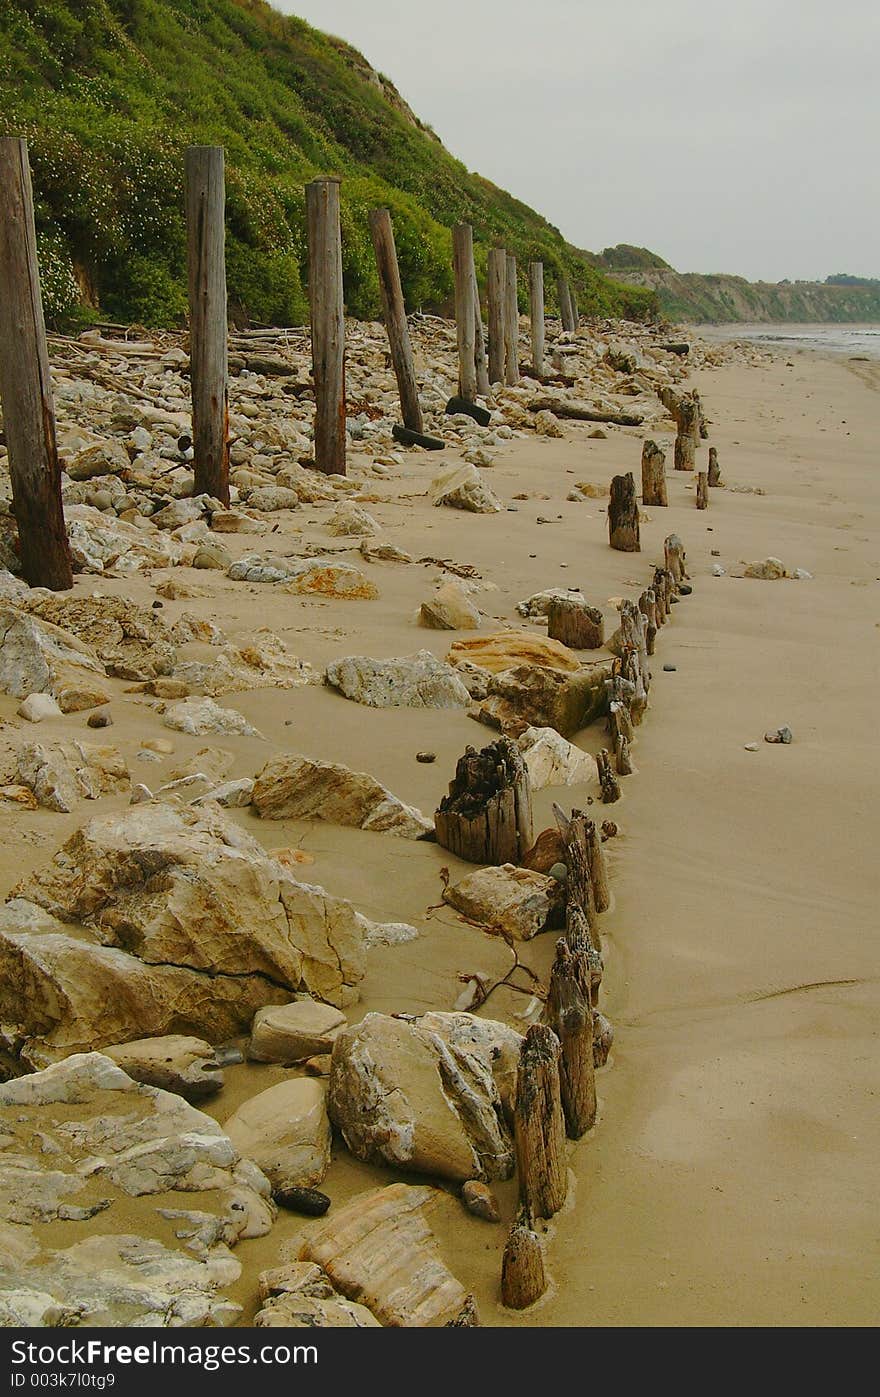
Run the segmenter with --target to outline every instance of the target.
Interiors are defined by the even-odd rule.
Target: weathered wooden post
[[[559,275],[557,282],[558,295],[560,306],[560,313],[563,332],[573,332],[575,327],[572,302],[568,280],[563,275]]]
[[[479,286],[477,281],[475,265],[472,256],[473,291],[474,307],[475,341],[475,358],[477,385],[477,394],[484,397],[489,395],[491,390],[486,352],[484,330],[480,300]]]
[[[639,515],[633,474],[629,472],[624,475],[613,476],[611,483],[608,516],[610,546],[619,551],[640,551],[639,524]]]
[[[548,638],[559,641],[572,649],[599,649],[604,643],[604,620],[602,612],[582,601],[567,597],[555,597],[550,601],[548,609]]]
[[[515,255],[507,254],[506,261],[506,304],[505,327],[505,380],[508,385],[516,385],[519,381],[518,347],[519,333],[519,316],[517,292],[517,267]]]
[[[309,292],[314,385],[316,400],[314,455],[317,468],[327,474],[346,474],[345,343],[340,218],[340,179],[323,177],[306,185],[309,256]]]
[[[31,180],[26,139],[14,137],[0,138],[0,394],[23,576],[29,584],[59,591],[73,586],[72,566],[63,513],[53,399],[38,269]]]
[[[545,1293],[547,1286],[543,1255],[543,1243],[532,1227],[532,1219],[527,1209],[521,1209],[511,1227],[503,1255],[501,1281],[501,1295],[503,1306],[520,1311],[531,1305]]]
[[[676,404],[676,414],[677,432],[674,450],[674,469],[692,471],[695,463],[695,452],[699,437],[700,411],[698,402],[693,395],[683,395]]]
[[[707,509],[709,504],[708,483],[708,474],[704,471],[699,471],[696,476],[696,508],[702,510]]]
[[[531,333],[532,370],[539,379],[544,373],[545,315],[543,273],[543,263],[539,261],[529,263],[530,315]]]
[[[709,447],[708,454],[708,487],[721,487],[722,483],[716,447]]]
[[[579,323],[579,311],[576,290],[574,286],[570,284],[569,291],[572,313],[572,330],[576,333]]]
[[[194,493],[210,495],[229,505],[228,353],[228,331],[225,255],[225,180],[223,147],[191,145],[185,152],[185,169],[190,325],[190,370],[192,398]]]
[[[505,318],[507,271],[507,254],[503,248],[492,248],[488,257],[488,370],[491,383],[503,383],[505,376],[506,342],[505,331]]]
[[[497,865],[509,862],[518,865],[533,842],[531,795],[528,771],[518,747],[509,738],[503,737],[478,753],[470,746],[457,763],[455,776],[435,813],[435,832],[438,845],[470,862]]]
[[[561,1047],[560,1072],[561,1099],[568,1137],[577,1140],[596,1122],[596,1097],[593,1056],[593,1021],[589,990],[589,968],[584,964],[578,964],[578,959],[585,960],[583,953],[571,950],[563,937],[556,942],[556,959],[552,968],[545,1011],[546,1022],[558,1037]]]
[[[453,254],[455,293],[455,306],[459,371],[459,393],[467,402],[474,402],[477,394],[475,347],[475,326],[473,244],[472,227],[467,224],[457,224],[453,230]]]
[[[668,506],[665,473],[665,452],[652,440],[646,440],[643,444],[641,459],[642,479],[642,500],[645,505]]]
[[[609,754],[607,750],[603,748],[596,756],[598,778],[600,784],[601,796],[603,803],[612,803],[620,799],[620,788],[616,776],[611,769]]]
[[[373,209],[369,215],[369,224],[376,260],[384,318],[395,377],[397,381],[403,421],[406,428],[419,433],[423,433],[423,421],[397,257],[392,223],[389,209]]]
[[[668,535],[664,542],[664,551],[666,571],[671,575],[673,591],[678,592],[682,582],[688,581],[688,575],[686,571],[686,554],[680,537],[675,533]]]
[[[522,1042],[518,1067],[514,1121],[514,1135],[521,1204],[532,1214],[544,1218],[550,1217],[563,1206],[567,1192],[567,1165],[565,1149],[565,1128],[560,1089],[560,1043],[552,1029],[542,1024],[534,1024],[528,1030]]]

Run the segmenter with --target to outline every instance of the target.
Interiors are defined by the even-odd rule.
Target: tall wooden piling
[[[472,260],[475,337],[475,360],[478,395],[485,397],[490,394],[490,384],[484,330],[480,300],[479,287],[476,276],[476,270]]]
[[[506,262],[506,303],[505,326],[505,380],[508,385],[516,385],[519,381],[518,344],[519,336],[519,317],[517,287],[517,265],[515,256],[507,253]]]
[[[0,138],[0,394],[23,576],[29,584],[59,591],[73,586],[71,559],[63,515],[53,400],[37,258],[31,181],[26,140],[14,137]]]
[[[397,381],[403,421],[406,428],[419,433],[423,433],[423,420],[419,396],[390,212],[385,208],[372,210],[369,215],[369,223],[377,267],[384,318],[395,377]]]
[[[505,378],[506,343],[505,332],[505,318],[507,271],[507,254],[503,248],[492,248],[488,254],[488,370],[490,383],[503,383]]]
[[[567,1163],[565,1149],[565,1127],[560,1088],[560,1043],[554,1032],[546,1025],[534,1024],[528,1030],[522,1042],[518,1067],[514,1124],[514,1135],[521,1204],[533,1215],[548,1219],[563,1206],[567,1192]]]
[[[185,152],[185,171],[190,323],[190,366],[193,430],[194,494],[205,493],[229,505],[228,336],[225,249],[225,176],[223,147],[191,146]]]
[[[613,476],[611,483],[608,511],[609,539],[611,547],[620,551],[640,551],[639,524],[639,515],[633,475],[629,472],[624,475]]]
[[[665,474],[665,452],[652,440],[646,440],[643,444],[641,459],[642,481],[642,498],[645,505],[667,506],[668,502]]]
[[[545,316],[543,273],[543,263],[539,261],[529,263],[530,315],[531,331],[532,369],[535,375],[540,378],[544,372]]]
[[[453,252],[456,326],[459,367],[459,393],[467,402],[474,402],[477,395],[475,344],[475,330],[473,244],[472,227],[463,223],[455,226],[453,230]]]
[[[317,468],[327,474],[346,474],[345,364],[344,319],[340,217],[340,180],[335,178],[321,178],[306,185],[309,256],[309,292],[314,383],[316,400],[314,455]]]
[[[573,285],[569,285],[569,292],[572,314],[572,330],[576,333],[579,323],[579,310],[576,290]]]
[[[564,276],[560,275],[557,280],[557,286],[563,332],[573,332],[576,327],[575,323],[570,290],[568,281]]]

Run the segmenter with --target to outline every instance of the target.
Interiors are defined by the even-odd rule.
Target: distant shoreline
[[[809,350],[839,357],[880,359],[880,325],[876,322],[850,325],[819,323],[764,322],[758,323],[703,324],[688,326],[693,332],[709,342],[725,342],[744,341],[782,350]]]

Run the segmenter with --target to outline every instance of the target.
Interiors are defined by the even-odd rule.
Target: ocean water
[[[880,359],[880,325],[867,325],[763,323],[751,324],[710,325],[694,327],[701,338],[708,340],[745,340],[780,350],[806,349],[850,357],[864,356],[873,359]]]

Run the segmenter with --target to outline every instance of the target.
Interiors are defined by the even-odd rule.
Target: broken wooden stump
[[[668,506],[665,472],[665,452],[652,440],[646,440],[643,445],[641,458],[642,480],[642,500],[645,505]]]
[[[665,563],[667,572],[671,575],[674,593],[677,593],[682,582],[687,580],[688,576],[685,566],[686,556],[683,545],[678,535],[672,534],[666,538],[664,543]]]
[[[560,308],[560,315],[563,331],[573,333],[576,329],[576,323],[570,287],[567,278],[561,275],[557,279],[557,289]]]
[[[534,1024],[527,1031],[521,1047],[518,1067],[514,1121],[514,1136],[521,1203],[535,1216],[547,1218],[558,1212],[565,1202],[567,1191],[567,1166],[565,1150],[565,1125],[561,1099],[560,1070],[561,1046],[556,1034],[545,1024]]]
[[[639,517],[633,473],[629,472],[624,475],[614,476],[611,481],[608,511],[609,537],[610,546],[619,551],[640,551],[639,526]]]
[[[586,845],[592,895],[596,911],[600,913],[609,909],[611,902],[606,861],[601,836],[594,822],[588,820],[585,827]]]
[[[708,476],[707,472],[701,471],[696,474],[696,508],[700,510],[704,510],[708,508],[709,503],[708,486]]]
[[[723,483],[721,479],[717,450],[715,447],[710,447],[708,453],[708,487],[722,487]]]
[[[509,863],[519,866],[532,844],[533,835],[530,786],[527,768],[519,750],[509,738],[503,738],[478,752],[470,746],[457,763],[455,776],[434,817],[437,843],[468,862],[493,865]]]
[[[614,803],[620,798],[620,787],[616,776],[611,769],[610,759],[608,751],[603,748],[596,757],[598,775],[603,803]]]
[[[595,1009],[593,1015],[593,1050],[594,1068],[598,1069],[605,1066],[613,1041],[613,1027],[607,1016]]]
[[[694,469],[696,448],[699,438],[700,408],[693,395],[685,395],[678,399],[675,413],[677,429],[674,451],[674,469],[681,471],[690,471]]]
[[[616,774],[620,776],[631,775],[633,770],[630,749],[629,739],[623,734],[619,732],[616,743],[615,764]]]
[[[560,597],[551,599],[548,609],[548,638],[559,641],[572,649],[598,649],[604,644],[604,619],[601,611],[573,598]]]
[[[544,1016],[546,1024],[553,1030],[560,1043],[560,1092],[567,1136],[577,1140],[596,1122],[596,1097],[593,1058],[593,1020],[590,993],[584,993],[585,980],[589,984],[589,970],[586,957],[583,952],[572,951],[563,937],[556,942],[556,957],[551,973]]]
[[[646,624],[645,629],[645,638],[646,652],[649,657],[654,655],[657,629],[656,606],[657,606],[656,597],[653,587],[649,587],[641,595],[639,601],[639,608],[645,617]]]
[[[522,1310],[531,1305],[543,1295],[547,1288],[542,1241],[531,1225],[532,1220],[527,1210],[522,1209],[512,1224],[503,1254],[501,1279],[501,1297],[503,1305],[509,1309]]]

